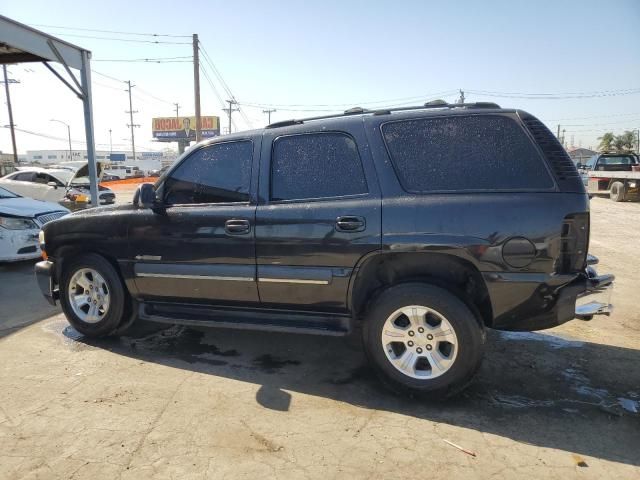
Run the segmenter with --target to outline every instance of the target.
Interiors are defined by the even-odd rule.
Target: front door
[[[308,132],[309,125],[305,125],[305,133],[280,135],[275,131],[264,136],[260,182],[261,203],[258,207],[256,222],[256,246],[260,297],[263,303],[271,305],[287,304],[314,311],[346,311],[348,285],[355,266],[364,255],[381,248],[381,197],[368,152],[357,147],[365,144],[362,125],[351,123],[339,131]]]
[[[135,284],[139,297],[145,300],[208,303],[258,303],[255,257],[255,202],[251,194],[251,176],[254,154],[254,143],[250,139],[212,144],[199,148],[186,157],[171,172],[157,191],[164,208],[138,210],[132,216],[129,231],[129,259],[133,264]]]

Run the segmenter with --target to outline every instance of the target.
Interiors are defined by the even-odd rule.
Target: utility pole
[[[56,119],[52,119],[49,121],[60,123],[66,126],[68,131],[68,135],[69,153],[69,161],[73,160],[72,153],[72,147],[70,131],[70,125],[65,122]]]
[[[193,34],[193,55],[194,77],[194,88],[195,106],[196,128],[196,142],[201,142],[201,121],[200,98],[200,89],[199,66],[199,43],[197,34]]]
[[[222,110],[227,113],[228,117],[228,133],[230,134],[232,131],[232,113],[235,111],[239,111],[239,109],[237,108],[233,108],[233,105],[235,105],[238,103],[234,100],[226,100],[226,101],[229,105],[229,107],[225,109]]]
[[[271,113],[278,111],[275,109],[266,109],[268,110],[263,110],[262,112],[268,115],[268,124],[271,124]]]
[[[564,147],[566,147],[565,142],[565,135],[566,129],[562,129],[562,140],[561,142]]]
[[[111,161],[112,153],[112,129],[109,129],[109,133],[110,147],[110,154],[109,158]]]
[[[130,80],[126,81],[128,86],[129,104],[130,110],[125,113],[130,113],[130,124],[126,124],[131,128],[131,139],[133,159],[135,162],[136,158],[135,143],[134,132],[134,128],[141,126],[134,123],[133,118],[133,114],[138,112],[133,110],[132,103],[131,88],[136,86],[132,85]]]
[[[557,139],[560,140],[560,134],[561,126],[562,125],[558,124],[557,129]]]
[[[9,84],[10,82],[7,75],[7,69],[6,64],[3,64],[4,81],[7,106],[8,107],[9,125],[11,134],[12,146],[13,150],[14,164],[18,165],[18,156],[17,152],[14,127],[12,110],[10,98]],[[12,79],[11,83],[16,83],[18,82]]]
[[[460,92],[460,96],[458,102],[458,104],[464,104],[465,102],[465,97],[464,92],[461,88],[459,91]]]
[[[174,103],[176,115],[176,119],[180,118],[179,117],[179,105],[178,103]]]

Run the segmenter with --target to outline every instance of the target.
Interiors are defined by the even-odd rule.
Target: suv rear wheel
[[[469,382],[481,364],[485,336],[482,325],[465,303],[447,290],[432,285],[411,283],[392,287],[383,292],[373,305],[365,322],[363,332],[366,353],[374,368],[385,384],[397,392],[433,398],[445,398],[462,390]]]
[[[69,261],[62,273],[60,284],[60,297],[62,309],[71,325],[82,334],[92,337],[100,337],[109,335],[116,331],[122,320],[125,313],[126,295],[121,281],[114,267],[104,258],[96,254],[86,254]]]

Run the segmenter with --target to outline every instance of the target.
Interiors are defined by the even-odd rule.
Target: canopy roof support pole
[[[93,112],[92,105],[91,79],[90,58],[90,52],[84,50],[81,52],[82,58],[82,67],[80,71],[83,95],[83,103],[88,165],[90,183],[91,203],[93,207],[99,206],[98,197],[96,158],[94,138]]]

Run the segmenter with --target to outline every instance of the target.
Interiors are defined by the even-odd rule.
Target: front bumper
[[[42,261],[35,264],[35,274],[38,285],[46,300],[52,305],[56,305],[56,301],[59,297],[59,291],[55,288],[55,284],[54,280],[55,276],[55,266],[53,262],[49,261]]]
[[[9,262],[27,260],[39,258],[41,254],[38,242],[38,235],[39,229],[15,230],[11,230],[0,227],[0,262]]]

